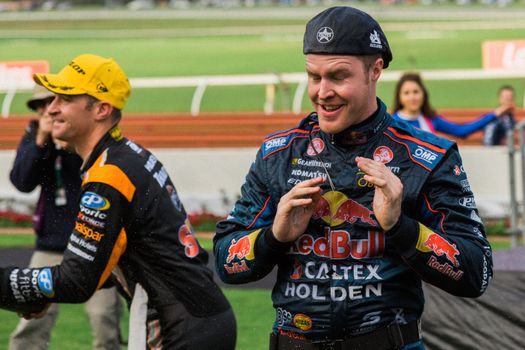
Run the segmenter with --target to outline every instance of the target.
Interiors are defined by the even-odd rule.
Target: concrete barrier
[[[162,161],[171,177],[188,212],[206,210],[222,215],[227,214],[240,193],[240,188],[257,152],[257,148],[200,148],[198,149],[152,149],[153,153]],[[482,217],[487,218],[507,217],[510,213],[510,199],[508,157],[506,147],[462,146],[460,149],[471,186],[476,196],[476,201],[480,210]],[[14,198],[25,203],[35,203],[37,191],[31,194],[21,194],[10,183],[8,174],[15,155],[15,151],[0,151],[0,198]],[[521,198],[521,186],[518,186],[518,198]],[[517,179],[521,178],[517,173]]]

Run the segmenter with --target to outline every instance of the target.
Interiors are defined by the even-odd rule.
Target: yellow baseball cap
[[[70,95],[74,95],[87,94],[100,100],[111,104],[116,108],[123,109],[131,92],[131,87],[128,79],[126,75],[119,65],[111,58],[106,58],[91,54],[84,54],[75,58],[57,74],[34,74],[33,78],[36,83],[57,94]]]

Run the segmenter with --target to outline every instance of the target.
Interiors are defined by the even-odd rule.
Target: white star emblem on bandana
[[[330,42],[333,38],[334,37],[334,33],[332,29],[329,27],[322,27],[317,33],[317,41],[320,43],[326,43]]]

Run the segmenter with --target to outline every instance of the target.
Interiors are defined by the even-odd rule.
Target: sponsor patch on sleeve
[[[45,268],[39,271],[41,272],[39,273],[37,278],[38,284],[38,286],[43,295],[47,297],[54,297],[55,292],[54,291],[53,284],[52,273],[50,268]]]
[[[308,131],[297,129],[292,129],[283,133],[274,134],[265,139],[261,148],[263,159],[276,152],[286,148],[291,144],[294,139],[299,138],[307,138]]]
[[[443,256],[451,263],[456,267],[459,267],[459,262],[457,258],[460,254],[459,250],[457,249],[456,244],[448,242],[447,240],[438,234],[432,231],[423,225],[419,223],[420,231],[419,238],[416,247],[416,249],[422,252],[433,252],[437,256]]]
[[[104,197],[97,194],[93,192],[88,192],[83,193],[81,200],[81,204],[88,208],[96,210],[106,210],[110,208],[110,202]]]
[[[228,256],[226,262],[230,262],[236,258],[239,260],[245,259],[250,260],[254,260],[254,247],[257,237],[262,230],[259,229],[247,235],[238,239],[232,239],[230,246],[228,249]]]

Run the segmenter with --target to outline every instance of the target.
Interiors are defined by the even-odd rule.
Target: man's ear
[[[383,58],[377,58],[375,61],[373,66],[370,72],[371,75],[370,76],[372,81],[376,81],[377,82],[380,76],[384,66],[384,62]]]
[[[95,120],[100,121],[102,121],[111,117],[113,111],[113,107],[110,103],[102,101],[101,101],[94,106],[95,110]]]

